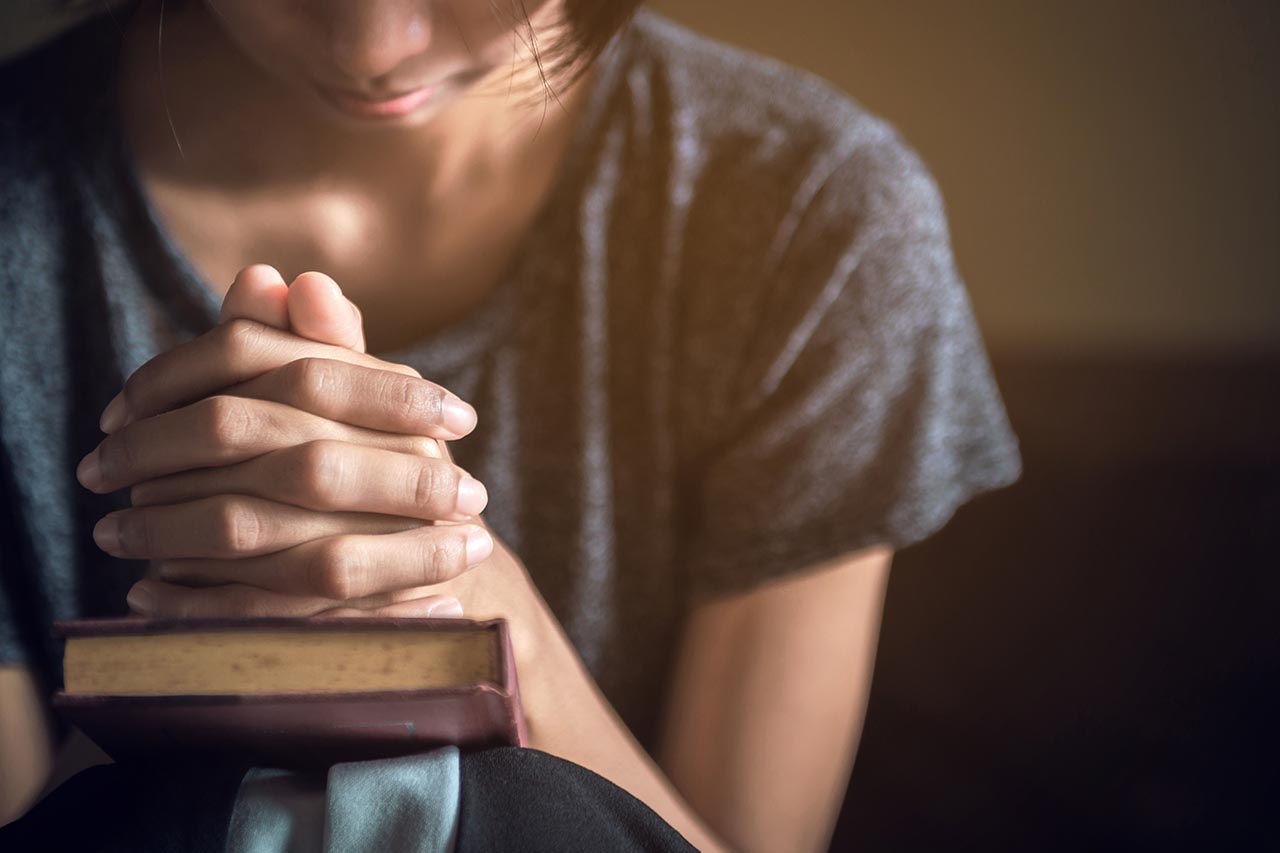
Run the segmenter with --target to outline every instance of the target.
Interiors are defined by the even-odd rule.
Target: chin
[[[314,96],[308,99],[316,115],[327,123],[356,132],[375,132],[380,130],[421,128],[429,124],[454,100],[443,92],[442,97],[438,97],[405,112],[376,114],[345,109],[323,96]]]

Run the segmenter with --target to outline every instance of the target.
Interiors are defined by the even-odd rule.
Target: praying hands
[[[456,577],[492,554],[494,539],[478,517],[488,500],[484,486],[453,463],[442,441],[463,437],[473,429],[477,416],[470,406],[405,366],[384,362],[365,354],[359,313],[329,277],[307,272],[288,286],[273,268],[258,265],[241,271],[226,297],[217,328],[142,365],[103,414],[102,429],[109,435],[78,466],[78,480],[96,493],[131,487],[132,508],[105,516],[94,529],[95,542],[113,556],[152,561],[151,577],[132,588],[128,601],[135,611],[152,616],[371,614],[457,616],[462,610],[457,597],[438,594],[435,586]]]

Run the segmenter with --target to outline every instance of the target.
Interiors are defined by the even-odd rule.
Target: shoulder
[[[763,149],[819,147],[860,135],[883,133],[882,124],[853,98],[819,76],[777,60],[703,35],[655,12],[643,10],[636,17],[629,35],[632,42],[631,71],[651,76],[671,103],[672,109],[692,124],[684,129],[711,132],[723,141],[755,137]]]
[[[73,238],[83,231],[83,177],[93,147],[105,125],[96,107],[104,90],[105,76],[94,70],[101,53],[93,51],[95,35],[87,24],[32,52],[0,65],[0,335],[6,360],[28,358],[60,338],[59,304],[68,283],[78,279],[67,272],[84,256]],[[0,374],[12,376],[9,363]]]
[[[722,236],[736,225],[757,239],[798,225],[823,231],[828,238],[870,240],[894,231],[945,237],[946,225],[941,195],[929,169],[892,124],[825,79],[782,62],[706,37],[647,9],[638,14],[629,36],[630,48],[622,89],[627,93],[629,111],[646,114],[650,132],[669,153],[673,183],[685,179],[697,200],[691,226],[697,228],[699,216]]]
[[[103,30],[103,23],[94,20],[37,49],[0,64],[0,233],[4,237],[0,250],[5,256],[4,268],[10,271],[39,254],[39,249],[64,227],[62,210],[73,204],[67,186],[73,172],[82,166],[107,127],[104,110],[110,77],[112,36]]]
[[[58,173],[75,157],[86,126],[103,94],[102,51],[94,47],[100,30],[93,24],[76,29],[37,49],[0,64],[0,191],[6,236],[38,210],[42,198],[47,201]]]
[[[942,196],[928,167],[895,127],[828,81],[785,63],[708,38],[648,10],[639,14],[627,36],[623,78],[616,84],[613,114],[636,141],[627,157],[641,158],[640,175],[657,187],[635,195],[643,200],[657,194],[664,214],[683,223],[687,279],[706,292],[721,286],[760,292],[760,300],[789,300],[799,311],[864,262],[883,269],[863,269],[859,284],[871,298],[887,297],[903,279],[895,270],[921,253],[934,256],[940,265],[935,275],[920,277],[914,288],[949,287],[949,235]],[[724,293],[706,301],[716,315],[709,323],[722,324],[729,321],[715,309]]]

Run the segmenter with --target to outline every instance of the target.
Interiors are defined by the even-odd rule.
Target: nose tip
[[[431,42],[431,22],[422,14],[400,15],[384,14],[363,16],[357,20],[349,20],[336,27],[332,34],[332,51],[334,62],[345,75],[355,81],[376,83],[388,77],[398,68],[414,58],[426,52]],[[350,4],[354,7],[367,6],[362,2]],[[377,7],[382,4],[368,3],[367,7]]]

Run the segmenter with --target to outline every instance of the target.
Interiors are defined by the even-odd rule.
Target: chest
[[[199,189],[143,179],[169,235],[212,291],[221,298],[238,270],[254,262],[277,266],[287,281],[304,271],[319,270],[333,277],[362,311],[370,352],[386,352],[405,347],[460,319],[485,300],[510,268],[544,200],[537,187],[523,187],[512,193],[476,194],[445,205],[427,205],[413,195],[319,188],[203,192]]]

